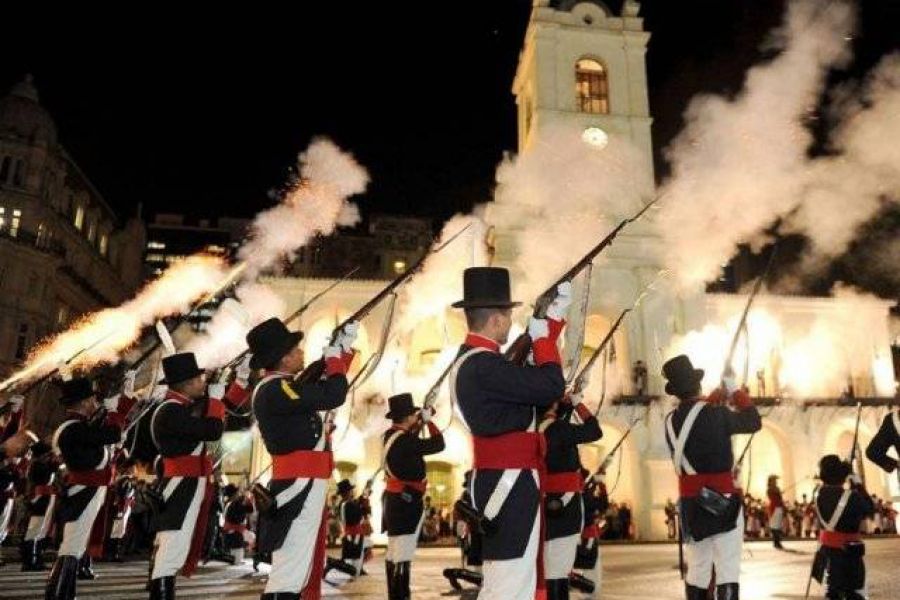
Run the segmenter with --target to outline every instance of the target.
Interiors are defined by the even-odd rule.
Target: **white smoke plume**
[[[462,271],[471,266],[482,266],[487,264],[487,250],[484,243],[488,226],[476,215],[456,215],[446,222],[434,246],[438,246],[459,232],[468,227],[462,235],[440,251],[427,257],[421,269],[410,281],[400,288],[395,323],[395,335],[403,335],[410,332],[426,319],[445,315],[448,308],[452,303],[462,298]]]
[[[365,190],[369,180],[368,172],[349,154],[342,151],[330,140],[318,137],[299,158],[299,181],[287,191],[281,204],[259,214],[251,225],[250,238],[239,251],[239,258],[247,263],[247,276],[252,278],[284,259],[291,260],[298,249],[304,246],[317,235],[329,235],[339,226],[352,226],[359,221],[358,207],[347,199]]]
[[[206,331],[190,340],[184,350],[195,353],[199,367],[206,369],[212,369],[223,365],[247,349],[246,335],[252,327],[271,317],[285,318],[286,306],[284,300],[266,284],[250,282],[237,287],[235,294],[240,304],[244,309],[244,314],[239,315],[225,309],[220,308],[208,323]]]
[[[542,128],[533,145],[520,155],[506,158],[498,168],[495,200],[488,210],[491,221],[515,236],[517,274],[514,281],[516,297],[527,302],[533,299],[612,229],[620,219],[629,217],[648,201],[651,190],[646,189],[646,165],[637,149],[621,136],[611,136],[608,147],[598,148],[582,141],[582,130],[571,124],[552,124]]]
[[[697,96],[686,112],[686,126],[666,151],[673,173],[662,189],[664,200],[657,220],[666,251],[666,261],[682,284],[689,285],[711,280],[719,273],[720,265],[734,255],[738,243],[758,243],[766,227],[797,208],[809,176],[807,150],[813,138],[800,122],[822,94],[828,69],[843,64],[849,57],[847,38],[854,26],[854,14],[848,3],[796,0],[789,4],[784,24],[773,41],[782,52],[771,61],[749,70],[743,90],[732,100],[712,95]]]
[[[220,258],[198,255],[175,262],[157,279],[149,283],[132,299],[117,307],[103,310],[83,316],[66,331],[43,342],[32,350],[28,359],[28,367],[15,374],[11,379],[24,380],[39,377],[53,370],[60,362],[65,361],[82,352],[69,366],[87,368],[99,363],[116,361],[122,351],[131,346],[138,337],[143,328],[166,316],[187,312],[197,299],[218,289],[228,277],[227,265]]]

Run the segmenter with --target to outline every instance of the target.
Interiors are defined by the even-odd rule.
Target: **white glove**
[[[335,341],[335,345],[338,346],[346,353],[350,352],[353,344],[357,338],[360,325],[358,321],[352,321],[343,326],[343,327],[338,334]]]
[[[426,407],[420,410],[420,417],[423,423],[428,423],[434,415],[434,409],[431,407]]]
[[[557,285],[556,296],[547,309],[546,313],[547,317],[557,321],[561,321],[565,320],[569,307],[572,301],[572,285],[570,281],[566,281]]]
[[[722,383],[725,389],[729,396],[733,394],[739,387],[736,379],[733,374],[727,374],[723,376]]]
[[[857,486],[862,484],[862,480],[859,474],[855,473],[856,472],[851,472],[849,476],[849,480],[851,484]]]
[[[569,395],[569,401],[573,407],[578,405],[583,402],[583,392],[574,392]]]
[[[168,391],[168,385],[156,385],[153,389],[150,395],[150,399],[153,401],[159,401],[164,400],[166,396]]]
[[[20,411],[24,402],[24,395],[15,394],[10,397],[8,401],[12,406],[12,410],[15,412]]]
[[[208,385],[207,392],[209,398],[220,400],[224,397],[226,391],[226,387],[224,383],[213,383]]]
[[[549,326],[546,319],[538,319],[533,317],[529,319],[528,329],[528,333],[533,341],[539,339],[545,338],[549,336]]]
[[[117,410],[120,396],[114,395],[103,400],[103,407],[109,412],[116,412]]]
[[[338,345],[332,346],[326,346],[323,351],[323,359],[338,358],[342,358],[342,347]]]
[[[251,374],[251,369],[249,365],[253,355],[248,353],[247,355],[236,368],[235,372],[237,380],[244,385],[248,382]]]
[[[135,368],[127,371],[124,376],[123,383],[122,394],[132,399],[135,395],[135,382],[136,376],[138,372]]]

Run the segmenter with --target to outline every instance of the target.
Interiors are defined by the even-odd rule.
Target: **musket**
[[[589,373],[602,353],[611,341],[615,333],[623,321],[625,317],[634,307],[627,308],[622,311],[607,333],[593,352],[578,374],[574,378],[570,388],[570,394],[577,394],[582,392],[587,386],[589,378]]]
[[[858,445],[858,439],[862,410],[862,401],[857,399],[857,410],[854,433],[849,462],[850,462],[851,470],[855,470],[855,463],[857,455]],[[859,469],[859,475],[862,476],[863,469]]]
[[[427,258],[442,251],[471,226],[466,225],[444,242],[434,249],[421,257],[411,266],[387,285],[354,313],[335,327],[331,335],[329,344],[333,345],[342,329],[349,323],[362,320],[369,314],[389,295],[396,289],[410,279],[423,265]],[[298,379],[302,382],[314,381],[320,379],[325,369],[325,360],[321,358],[312,363],[303,371]]]
[[[284,321],[286,325],[296,320],[306,312],[312,304],[342,283],[347,280],[361,268],[356,266],[340,278],[313,296],[299,308],[289,315]],[[229,369],[233,368],[241,362],[249,352],[248,348],[229,361],[222,369]]]
[[[535,302],[532,316],[537,319],[546,318],[546,312],[556,296],[558,286],[565,282],[570,282],[593,261],[595,257],[611,244],[622,229],[629,224],[636,221],[642,217],[646,211],[658,201],[660,197],[656,197],[633,216],[623,220],[604,238],[540,295]],[[524,364],[531,348],[532,341],[528,333],[524,332],[515,340],[506,351],[505,356],[508,360],[517,364]]]
[[[568,374],[566,379],[567,384],[571,384],[578,371],[582,358],[582,349],[584,344],[586,332],[586,323],[590,300],[592,279],[593,263],[590,263],[586,269],[582,281],[581,300],[577,316],[578,322],[573,324],[570,319],[569,327],[567,327],[565,345],[568,356],[565,362],[565,370]]]

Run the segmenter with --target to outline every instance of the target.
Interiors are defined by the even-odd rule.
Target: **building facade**
[[[42,338],[59,330],[86,312],[121,303],[130,296],[142,281],[141,260],[144,242],[144,229],[138,217],[120,220],[59,141],[55,121],[41,105],[33,81],[28,76],[0,100],[0,372],[9,373],[26,357],[30,347]]]

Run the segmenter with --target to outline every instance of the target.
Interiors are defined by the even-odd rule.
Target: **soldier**
[[[900,452],[900,412],[892,409],[884,418],[879,429],[866,448],[866,456],[884,470],[889,473],[894,472],[898,464],[897,460],[886,453],[892,446],[896,452]]]
[[[773,540],[773,544],[776,549],[784,549],[781,542],[783,538],[783,528],[785,516],[785,507],[781,491],[777,485],[778,475],[770,475],[767,482],[767,494],[768,502],[767,509],[769,526]]]
[[[348,479],[344,479],[337,484],[337,493],[340,499],[338,507],[339,519],[342,525],[341,558],[328,557],[324,575],[327,575],[330,570],[335,569],[353,577],[363,574],[362,567],[365,549],[363,529],[362,525],[364,516],[360,500],[353,495],[355,487]]]
[[[319,590],[325,558],[325,533],[322,525],[327,488],[333,469],[328,426],[319,413],[336,409],[344,403],[348,387],[346,374],[355,354],[351,347],[356,337],[359,323],[349,323],[337,334],[334,345],[326,348],[324,353],[325,371],[323,379],[307,382],[296,381],[296,376],[304,366],[304,352],[298,345],[304,334],[289,331],[279,319],[273,318],[260,324],[248,333],[247,340],[252,356],[250,367],[264,370],[265,375],[254,390],[252,402],[261,436],[268,452],[272,455],[272,477],[267,488],[275,507],[267,511],[260,507],[258,546],[260,552],[272,554],[272,567],[262,600],[297,600],[302,589]]]
[[[585,483],[583,495],[584,507],[584,520],[579,543],[577,547],[574,568],[569,577],[569,587],[590,595],[594,598],[600,598],[602,590],[602,564],[599,543],[605,533],[607,526],[605,516],[610,505],[608,491],[605,482],[607,458],[597,473],[592,476],[584,468],[581,473]]]
[[[383,501],[384,527],[389,538],[385,560],[389,600],[407,600],[411,599],[410,586],[410,568],[425,515],[423,499],[427,484],[424,456],[439,453],[445,449],[444,438],[435,424],[430,421],[434,413],[430,408],[416,409],[411,394],[399,394],[388,399],[389,411],[386,416],[394,424],[383,434],[383,450],[386,485]],[[422,440],[418,435],[420,422],[427,427],[430,437]]]
[[[249,518],[253,511],[252,500],[248,493],[243,493],[233,484],[225,485],[224,494],[226,501],[224,512],[224,523],[223,527],[224,545],[232,555],[234,564],[239,565],[243,563],[246,548],[252,548],[255,541],[255,535],[248,527]]]
[[[705,399],[700,396],[703,370],[694,369],[688,356],[680,355],[663,364],[663,374],[667,381],[666,392],[678,398],[681,402],[666,418],[666,437],[679,479],[680,512],[687,553],[686,596],[688,600],[706,600],[714,564],[716,576],[716,597],[720,600],[739,598],[739,574],[743,532],[742,501],[735,487],[733,473],[734,463],[731,436],[740,433],[752,433],[761,429],[761,419],[748,394],[738,388],[730,374],[724,378],[724,389],[718,389]],[[723,403],[729,398],[737,410],[732,410]]]
[[[108,542],[108,555],[113,562],[123,562],[123,544],[132,510],[135,503],[135,494],[134,479],[129,473],[125,472],[116,479],[114,490],[115,494],[113,508],[113,519]]]
[[[198,367],[194,353],[179,353],[163,358],[164,383],[168,388],[165,400],[154,412],[151,423],[151,431],[162,460],[162,474],[159,484],[163,496],[164,504],[157,521],[158,525],[151,573],[150,596],[151,600],[170,600],[175,597],[175,575],[183,567],[183,574],[191,575],[201,550],[209,504],[212,499],[209,487],[209,477],[212,472],[212,461],[206,449],[206,443],[220,440],[224,427],[225,406],[221,400],[225,394],[225,385],[218,383],[207,386],[203,370]],[[208,395],[208,403],[200,415],[195,414],[195,402]]]
[[[565,395],[565,384],[556,341],[563,330],[566,310],[571,300],[571,285],[562,284],[546,313],[547,319],[532,319],[527,328],[532,342],[532,365],[522,366],[507,361],[498,350],[508,339],[512,309],[519,304],[510,300],[510,283],[508,270],[492,267],[473,267],[464,272],[464,298],[452,306],[464,309],[469,331],[450,375],[450,389],[472,434],[474,456],[471,499],[475,509],[497,529],[483,540],[483,587],[479,597],[483,600],[529,600],[544,589],[539,552],[541,544],[540,485],[539,471],[543,469],[542,436],[537,430],[537,409],[545,409]]]
[[[546,541],[544,547],[544,565],[548,600],[567,600],[569,596],[569,577],[574,565],[584,523],[582,491],[583,483],[578,445],[595,441],[603,436],[598,420],[582,402],[580,396],[572,396],[553,406],[543,417],[540,428],[546,438],[546,467],[547,477],[544,485],[546,525]],[[574,424],[570,422],[573,410],[578,416],[582,424]]]
[[[25,535],[20,548],[22,564],[22,571],[40,571],[46,569],[43,558],[44,543],[50,532],[57,503],[57,491],[54,485],[55,473],[57,466],[52,454],[52,449],[40,442],[32,448],[32,459],[27,472],[28,486],[27,506],[29,517]]]
[[[864,600],[866,596],[865,584],[864,547],[859,531],[862,521],[873,515],[874,505],[857,474],[852,473],[849,463],[843,462],[835,455],[825,455],[819,463],[820,477],[823,483],[815,503],[821,526],[819,551],[827,561],[827,599]],[[844,485],[849,476],[850,487],[845,490]]]
[[[107,418],[100,420],[99,405],[91,380],[79,377],[63,382],[61,402],[66,409],[66,419],[56,430],[53,436],[53,449],[66,466],[65,489],[59,512],[60,520],[63,525],[63,538],[57,553],[57,558],[46,585],[46,599],[70,600],[75,598],[76,579],[92,575],[89,565],[80,565],[80,559],[85,555],[96,517],[103,506],[112,475],[110,446],[119,442],[125,417],[135,401],[126,395],[109,398],[103,402]]]
[[[482,543],[483,533],[480,529],[480,523],[476,520],[469,519],[472,515],[464,507],[468,505],[466,499],[471,495],[471,479],[472,471],[468,470],[464,476],[462,496],[455,504],[454,513],[457,529],[457,535],[460,540],[462,555],[462,568],[450,568],[444,569],[443,574],[448,580],[453,588],[458,591],[462,590],[459,580],[466,581],[480,587],[483,581],[482,572],[483,561],[482,556]]]

